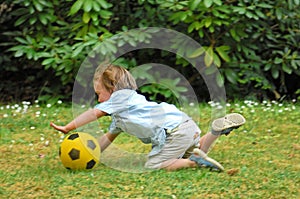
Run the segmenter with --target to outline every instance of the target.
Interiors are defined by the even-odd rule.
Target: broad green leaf
[[[20,37],[17,37],[14,39],[23,44],[28,44],[28,41]]]
[[[222,6],[214,8],[224,13],[228,14],[232,14],[232,8],[228,6],[224,5]]]
[[[120,39],[119,41],[118,39],[117,46],[120,47],[122,46],[127,43],[122,39]]]
[[[216,48],[220,49],[224,51],[226,51],[230,50],[230,46],[226,45],[223,45]]]
[[[116,53],[118,49],[117,48],[115,44],[112,40],[107,40],[103,42],[103,44],[107,50],[111,52]],[[136,43],[133,44],[136,45]],[[129,42],[131,45],[130,41]]]
[[[187,16],[185,12],[175,12],[177,13],[173,13],[170,17],[170,20],[173,21],[174,24],[177,24],[179,22],[184,20],[184,18],[185,20]]]
[[[43,11],[43,7],[38,0],[33,0],[33,4],[36,9],[40,12]]]
[[[218,26],[222,26],[220,25],[225,24],[223,23],[224,21],[216,19],[214,19],[213,22],[215,24]]]
[[[43,25],[46,25],[48,21],[47,19],[47,15],[42,13],[39,15],[39,19]]]
[[[258,7],[271,9],[272,7],[273,9],[272,5],[265,3],[261,3],[257,4]]]
[[[284,63],[282,65],[282,70],[288,74],[292,74],[292,72],[293,70],[288,66]]]
[[[210,26],[212,23],[212,18],[210,17],[206,17],[208,18],[204,19],[205,23],[204,23],[206,28],[210,27]]]
[[[34,15],[36,11],[34,7],[35,6],[30,6],[28,9],[28,10],[30,14],[30,15]]]
[[[206,66],[211,66],[211,65],[213,62],[213,50],[212,46],[210,46],[205,53],[204,62]]]
[[[94,45],[98,42],[100,41],[97,40],[90,40],[86,42],[82,45],[86,46],[90,46]]]
[[[237,34],[235,28],[231,28],[230,31],[230,33],[233,39],[239,42],[240,40],[240,38]]]
[[[276,57],[274,61],[275,64],[279,64],[283,62],[282,58]]]
[[[136,47],[137,43],[135,40],[131,39],[129,40],[128,41],[128,42],[131,46]]]
[[[216,73],[216,81],[218,86],[221,87],[224,85],[224,80],[221,74],[220,73]]]
[[[29,35],[26,35],[26,39],[29,44],[31,44],[36,43],[34,38]]]
[[[213,0],[204,0],[204,5],[206,8],[210,8],[212,6],[213,2]]]
[[[266,15],[258,9],[256,9],[255,12],[257,15],[258,16],[263,19],[267,18],[266,17]]]
[[[226,51],[229,50],[230,47],[228,46],[218,46],[220,47],[216,47],[216,50],[222,59],[226,62],[230,62],[230,60],[231,60]]]
[[[101,6],[102,8],[107,9],[113,6],[111,5],[113,4],[111,4],[104,0],[97,0],[97,1]]]
[[[49,59],[45,59],[42,63],[42,65],[47,65],[53,62],[55,62],[55,58],[47,58]]]
[[[190,55],[187,56],[190,58],[195,58],[201,55],[205,52],[205,49],[202,47],[201,47],[197,49]]]
[[[92,12],[91,11],[90,16],[94,22],[97,21],[99,21],[98,16],[98,14],[94,12]]]
[[[187,92],[189,90],[185,87],[179,86],[180,87],[176,87],[176,90],[179,92]]]
[[[109,19],[110,17],[113,13],[109,11],[105,10],[100,10],[99,13],[101,17],[105,19]]]
[[[28,18],[28,15],[24,15],[22,16],[18,19],[17,20],[15,23],[15,26],[18,26],[25,22]]]
[[[265,65],[264,70],[265,71],[267,71],[271,69],[272,65],[273,64],[269,63]]]
[[[242,7],[233,7],[233,12],[236,12],[242,15],[246,13],[246,8]]]
[[[202,38],[204,37],[204,33],[202,29],[201,28],[198,32],[199,37]]]
[[[219,70],[215,67],[205,67],[204,69],[204,73],[205,75],[209,75],[216,74],[218,71]]]
[[[291,66],[294,67],[292,68],[296,70],[298,68],[297,65],[296,60],[291,60]]]
[[[84,12],[83,16],[82,17],[83,22],[87,24],[87,22],[88,24],[91,18],[89,13],[88,12]]]
[[[93,10],[96,10],[94,11],[99,12],[101,10],[100,6],[97,1],[93,1]]]
[[[62,64],[58,65],[57,70],[57,71],[61,71],[64,70],[65,66],[63,62]]]
[[[204,26],[202,25],[201,24],[199,21],[194,21],[194,22],[190,24],[188,28],[188,32],[190,33],[194,30],[198,30],[202,27]]]
[[[29,18],[29,22],[31,26],[32,25],[36,23],[37,19],[34,15],[33,17]]]
[[[83,6],[84,11],[86,12],[90,12],[93,6],[93,0],[85,0]]]
[[[280,8],[276,8],[275,12],[276,14],[277,19],[281,20],[283,16],[282,9]]]
[[[195,10],[201,2],[203,0],[192,0],[191,2],[190,0],[189,6],[191,10]]]
[[[76,35],[76,37],[82,37],[88,33],[88,31],[89,25],[87,24],[82,25],[82,23],[78,23],[78,25],[80,25],[78,28],[82,27],[78,32]]]
[[[70,10],[70,13],[68,14],[72,15],[76,14],[81,8],[84,2],[84,0],[77,0],[72,6]]]
[[[170,90],[166,90],[168,91],[163,92],[163,95],[167,98],[171,97],[172,93]]]
[[[226,79],[230,82],[234,84],[236,84],[238,79],[238,77],[235,71],[234,71],[230,69],[227,69],[223,72],[225,72]]]
[[[25,53],[21,50],[19,50],[15,52],[14,56],[16,57],[20,57]]]
[[[44,52],[38,52],[37,54],[39,58],[45,58],[50,57],[54,57],[54,53]]]
[[[26,55],[28,59],[32,59],[34,56],[35,52],[32,48],[28,48],[26,54]]]
[[[245,13],[247,17],[251,19],[252,18],[254,18],[254,16],[252,12],[248,11]]]
[[[212,13],[215,17],[220,18],[221,14],[217,9],[213,9],[212,12]]]
[[[276,67],[272,67],[271,71],[272,75],[273,78],[276,79],[279,77],[279,71]]]
[[[66,73],[70,73],[68,72],[72,71],[73,67],[71,64],[71,62],[67,63],[69,64],[65,64],[64,72]]]
[[[213,2],[219,6],[221,6],[223,4],[222,0],[213,0]]]
[[[79,55],[82,51],[84,47],[84,45],[82,45],[80,46],[73,51],[72,53],[72,57],[75,57]]]
[[[39,0],[39,3],[45,6],[45,7],[49,7],[53,8],[53,3],[49,1],[45,0]]]
[[[24,47],[23,45],[17,45],[19,46],[15,46],[11,48],[9,48],[9,51],[21,51],[25,48]]]
[[[221,66],[221,61],[219,57],[216,53],[213,53],[213,61],[216,66],[219,67]]]

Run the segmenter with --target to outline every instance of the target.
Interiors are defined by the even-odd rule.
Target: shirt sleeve
[[[123,130],[117,127],[116,126],[115,122],[113,121],[112,121],[109,128],[109,132],[113,134],[117,134],[123,132]]]
[[[125,90],[120,90],[112,93],[111,97],[106,101],[96,105],[94,108],[95,108],[102,111],[107,113],[108,114],[112,115],[112,121],[109,128],[110,133],[111,133],[115,134],[120,133],[124,131],[122,129],[117,127],[116,124],[114,116],[114,114],[117,114],[127,109],[128,109],[129,104],[128,103],[130,99],[131,96],[135,91],[127,89],[123,89]]]
[[[125,110],[128,108],[128,104],[130,96],[131,96],[132,92],[136,92],[135,91],[126,89],[122,90],[120,90],[112,93],[111,97],[106,101],[96,105],[95,108],[102,111],[107,113],[108,114],[112,114],[124,111]]]

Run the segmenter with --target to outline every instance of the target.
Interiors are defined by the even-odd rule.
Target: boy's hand
[[[59,131],[65,134],[66,134],[70,131],[64,126],[59,126],[55,124],[52,122],[50,122],[50,126]]]

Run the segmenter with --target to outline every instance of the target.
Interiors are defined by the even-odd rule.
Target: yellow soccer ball
[[[95,166],[99,163],[101,150],[99,145],[97,141],[94,137],[87,133],[80,132],[76,132],[71,134],[64,138],[64,139],[60,146],[59,151],[59,156],[64,167],[71,170],[82,170],[95,168]]]

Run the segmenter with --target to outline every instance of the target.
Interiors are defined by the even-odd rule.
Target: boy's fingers
[[[55,124],[52,122],[50,122],[50,126],[53,127],[55,127]]]
[[[56,130],[60,130],[58,126],[51,122],[50,125],[52,127],[56,129]]]
[[[65,134],[69,133],[67,132],[69,131],[65,130],[65,128],[61,126],[58,126],[52,122],[50,122],[50,126],[59,131]]]

